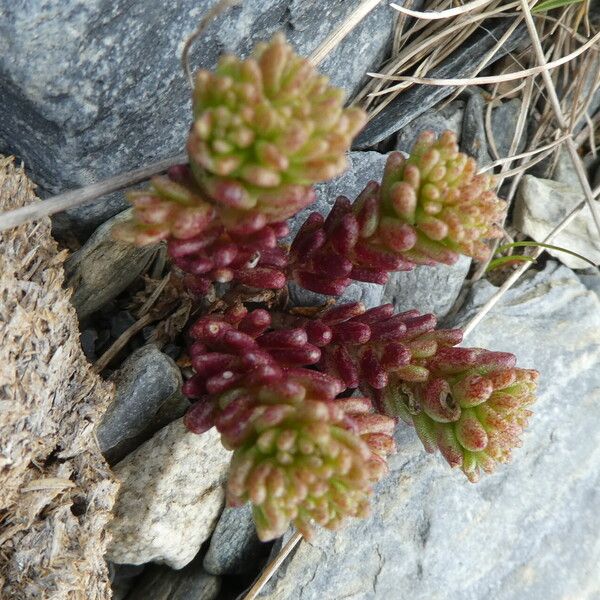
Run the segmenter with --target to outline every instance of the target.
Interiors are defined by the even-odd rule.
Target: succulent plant
[[[452,467],[460,467],[471,481],[508,459],[531,413],[537,378],[536,371],[517,368],[513,354],[455,347],[463,340],[460,329],[436,330],[436,317],[413,310],[395,315],[391,303],[367,310],[360,302],[273,315],[261,307],[248,312],[233,289],[211,308],[234,302],[224,313],[205,314],[190,327],[188,357],[193,373],[182,389],[194,402],[184,419],[189,430],[200,434],[215,425],[225,446],[234,451],[226,495],[231,506],[251,502],[258,535],[264,542],[282,535],[292,522],[307,538],[315,524],[335,530],[348,517],[366,517],[373,486],[386,471],[386,458],[394,449],[393,428],[398,417],[413,425],[429,453],[438,448]],[[497,236],[504,207],[494,192],[494,177],[476,174],[476,161],[459,152],[454,133],[422,133],[406,160],[398,151],[389,154],[381,183],[371,181],[353,202],[340,195],[327,218],[312,212],[289,247],[280,243],[289,231],[285,221],[315,200],[313,184],[338,176],[346,167],[345,154],[366,117],[359,108],[343,108],[343,93],[318,74],[310,62],[296,55],[280,34],[267,43],[260,43],[248,60],[223,55],[215,71],[198,72],[193,95],[193,121],[187,145],[190,164],[172,167],[165,176],[152,178],[149,189],[129,193],[135,218],[116,232],[119,238],[142,244],[165,240],[173,263],[184,272],[187,289],[203,296],[214,282],[234,282],[257,289],[281,289],[290,279],[315,292],[337,296],[354,280],[384,284],[392,271],[409,270],[420,264],[453,263],[461,253],[482,260],[489,254],[485,241]],[[358,389],[365,397],[340,397],[343,391]]]
[[[326,220],[318,213],[312,213],[299,231],[291,247],[288,271],[296,282],[307,289],[324,294],[340,295],[352,280],[385,284],[391,271],[410,270],[417,264],[454,263],[461,253],[479,259],[487,258],[488,250],[484,240],[501,235],[498,226],[504,207],[493,191],[494,177],[476,174],[476,161],[458,152],[455,135],[447,131],[437,140],[432,132],[426,132],[419,137],[408,160],[398,152],[391,153],[387,160],[381,184],[371,180],[352,204],[346,197],[339,196]]]
[[[344,385],[329,375],[289,365],[315,362],[319,355],[318,349],[311,350],[302,329],[293,329],[268,332],[270,321],[266,312],[259,309],[249,313],[242,308],[227,315],[202,317],[189,332],[195,341],[190,349],[191,362],[197,373],[184,387],[184,392],[197,399],[184,420],[190,430],[200,434],[215,424],[221,434],[224,445],[234,450],[227,492],[229,505],[238,506],[250,500],[259,537],[266,541],[282,535],[292,521],[306,536],[310,535],[314,523],[329,528],[337,528],[346,517],[363,517],[367,514],[372,486],[386,471],[385,456],[393,451],[392,433],[394,420],[374,413],[368,398],[335,399]]]
[[[397,378],[408,381],[422,381],[429,376],[428,370],[423,366],[425,361],[434,356],[442,347],[459,343],[462,338],[462,331],[455,329],[450,330],[436,329],[437,318],[431,314],[422,315],[416,310],[395,314],[393,305],[387,304],[365,311],[361,303],[333,307],[320,316],[320,321],[330,325],[333,331],[332,342],[322,349],[322,356],[319,365],[323,370],[341,379],[348,388],[360,387],[363,392],[371,394],[373,390],[381,390],[387,387],[390,379]]]
[[[192,238],[183,240],[169,239],[168,244],[168,253],[175,264],[186,273],[184,280],[189,290],[203,296],[209,289],[213,282],[237,282],[253,288],[268,289],[281,289],[287,284],[287,278],[284,271],[287,264],[287,252],[276,244],[278,240],[289,232],[286,223],[277,223],[266,225],[258,231],[247,235],[226,231],[222,225],[215,221],[206,231]]]
[[[250,58],[243,60],[231,55],[222,56],[214,73],[203,69],[197,73],[193,101],[194,119],[187,146],[192,168],[199,182],[211,198],[220,205],[220,213],[226,226],[255,222],[258,229],[268,222],[279,222],[291,216],[314,200],[313,183],[330,179],[342,173],[346,166],[345,154],[354,136],[365,122],[365,113],[357,108],[343,108],[344,92],[329,85],[327,78],[318,74],[308,60],[296,55],[282,34],[277,34],[270,42],[258,44]]]
[[[114,229],[114,237],[139,245],[143,245],[171,238],[184,239],[197,236],[208,228],[215,218],[215,210],[195,182],[188,167],[183,164],[170,168],[167,175],[154,177],[148,189],[129,192],[127,196],[134,208],[134,219]]]
[[[444,132],[438,139],[431,130],[420,135],[407,160],[398,152],[391,153],[387,161],[381,185],[381,217],[377,232],[378,238],[392,250],[400,242],[400,250],[406,258],[415,262],[427,264],[432,261],[450,264],[462,254],[481,260],[487,258],[490,252],[484,241],[501,235],[498,225],[505,207],[494,192],[495,179],[490,174],[476,174],[477,168],[475,160],[459,152],[455,134],[449,131]],[[416,239],[411,248],[404,250],[406,236],[411,229]]]
[[[313,387],[310,380],[317,372],[306,370],[300,377],[296,371],[288,372],[281,381],[252,389],[241,388],[239,394],[249,393],[259,401],[252,414],[252,434],[234,453],[227,490],[229,504],[237,506],[251,500],[258,535],[264,541],[280,537],[292,522],[305,536],[310,537],[314,524],[336,530],[347,517],[365,518],[369,513],[369,501],[373,486],[386,472],[385,454],[391,447],[391,434],[394,423],[381,415],[369,414],[370,404],[366,398],[336,401],[324,395],[319,386]],[[229,398],[220,400],[222,404],[236,402]],[[359,413],[347,412],[353,409]]]
[[[451,467],[460,467],[471,482],[478,481],[481,471],[492,473],[497,463],[505,463],[510,459],[511,449],[521,445],[520,436],[532,413],[528,408],[535,400],[537,371],[517,368],[515,356],[509,353],[493,352],[476,348],[443,347],[425,363],[430,376],[423,382],[404,381],[395,376],[383,391],[378,393],[378,399],[387,414],[398,416],[414,426],[428,453],[438,448]]]
[[[437,320],[434,314],[421,315],[416,309],[395,314],[393,304],[386,304],[367,310],[361,302],[336,305],[309,317],[289,317],[286,324],[302,328],[306,333],[307,342],[320,350],[320,358],[313,363],[322,371],[337,378],[343,383],[345,388],[359,388],[379,403],[380,398],[374,391],[383,390],[394,377],[413,382],[427,381],[430,373],[425,364],[443,348],[461,343],[462,331],[458,329],[435,329]]]
[[[319,212],[311,213],[296,235],[291,245],[288,269],[291,278],[304,288],[327,295],[340,295],[353,280],[382,284],[387,283],[389,271],[412,270],[414,264],[379,244],[374,243],[373,236],[377,226],[378,202],[378,193],[379,187],[375,182],[371,182],[352,205],[348,199],[342,196],[338,197],[326,220]]]

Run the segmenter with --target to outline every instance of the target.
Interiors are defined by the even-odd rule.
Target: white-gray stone
[[[140,564],[150,562],[164,563],[179,570],[192,560],[213,530],[224,503],[224,483],[228,470],[231,453],[221,445],[219,435],[214,428],[201,435],[190,433],[180,418],[158,432],[150,439],[114,467],[116,478],[122,483],[114,509],[114,517],[109,527],[112,538],[106,557],[114,563]]]
[[[579,278],[586,287],[590,290],[594,292],[600,297],[600,271],[596,268],[590,268],[584,271],[579,271],[578,274]]]
[[[120,460],[128,452],[141,442],[135,444],[136,438],[152,424],[160,410],[178,391],[182,382],[180,370],[173,360],[163,353],[154,344],[148,344],[131,354],[112,378],[115,388],[115,398],[105,413],[101,422],[98,426],[96,432],[100,448],[111,463]],[[173,413],[170,420],[174,420],[182,415],[189,402],[185,401],[180,403],[183,410]]]
[[[247,504],[240,508],[225,508],[221,516],[211,539],[209,548],[203,560],[204,569],[208,572],[216,575],[245,573],[257,569],[257,561],[263,546],[264,546],[257,537],[250,504]]]
[[[432,267],[426,266],[417,267],[413,271],[392,273],[384,291],[383,302],[390,302],[394,304],[397,312],[401,312],[412,309],[417,309],[422,313],[433,313],[439,318],[445,317],[453,306],[462,288],[471,264],[471,259],[465,256],[460,256],[458,261],[452,266],[439,264]]]
[[[159,0],[51,0],[40,2],[13,0],[3,3],[0,32],[0,151],[22,157],[43,195],[81,186],[183,152],[191,118],[190,91],[179,60],[183,43],[217,0],[180,0],[172,3]],[[212,68],[221,52],[232,51],[246,55],[257,41],[270,38],[276,31],[284,31],[299,52],[309,56],[350,14],[362,0],[330,0],[324,3],[304,0],[246,0],[213,21],[195,43],[190,56],[191,67]],[[390,46],[395,11],[382,2],[341,42],[319,67],[351,95],[359,89],[367,71],[376,69]],[[61,215],[55,224],[60,231],[74,230],[79,234],[122,209],[124,205],[121,194],[115,194],[107,201],[82,207]]]
[[[115,240],[112,234],[112,227],[129,219],[131,215],[131,208],[115,216],[100,226],[81,248],[64,263],[67,277],[67,287],[74,289],[71,300],[77,311],[78,317],[82,320],[114,298],[129,286],[142,272],[146,268],[156,249],[155,245],[139,247],[128,243]]]
[[[521,366],[540,370],[539,398],[533,408],[535,413],[511,464],[500,466],[496,473],[473,485],[460,472],[450,470],[439,455],[426,455],[412,429],[400,426],[397,437],[398,453],[390,462],[391,472],[375,491],[372,517],[364,522],[354,522],[338,533],[319,532],[311,543],[303,541],[291,559],[283,565],[261,597],[277,600],[340,598],[360,600],[398,599],[423,600],[454,598],[458,600],[597,600],[600,589],[598,518],[600,511],[600,370],[600,299],[585,288],[570,270],[551,261],[545,269],[508,292],[503,301],[480,323],[467,340],[468,345],[515,353]],[[460,318],[464,321],[497,290],[484,280],[475,285],[474,294]]]
[[[514,227],[539,242],[543,241],[556,225],[584,199],[580,190],[568,184],[537,178],[531,175],[526,175],[519,186],[513,219]],[[600,264],[600,238],[590,211],[587,205],[567,228],[553,239],[552,244],[580,254],[596,264]],[[563,252],[549,250],[549,252],[564,264],[572,268],[580,269],[590,267],[589,263]]]

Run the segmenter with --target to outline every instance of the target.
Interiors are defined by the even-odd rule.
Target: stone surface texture
[[[196,558],[183,569],[177,571],[162,565],[153,565],[148,567],[127,596],[127,600],[214,600],[218,598],[221,585],[220,578],[205,572],[202,568],[201,556]]]
[[[501,103],[492,110],[491,121],[493,140],[488,140],[488,151],[493,159],[505,158],[511,155],[510,150],[516,130],[521,109],[522,103],[520,98],[516,98]],[[526,130],[525,130],[516,146],[514,154],[520,153],[524,150],[527,140]],[[497,157],[493,151],[493,145],[497,151]]]
[[[99,227],[83,246],[66,261],[67,286],[73,289],[72,301],[81,320],[93,313],[126,289],[142,272],[146,268],[156,249],[156,245],[138,247],[131,244],[114,240],[112,233],[113,227],[129,218],[131,214],[131,208],[110,219]]]
[[[242,573],[256,569],[257,556],[260,552],[263,545],[257,537],[252,516],[251,504],[247,504],[242,508],[226,508],[222,513],[216,528],[212,536],[208,550],[203,561],[204,568],[207,572],[217,575]]]
[[[150,562],[162,563],[179,570],[192,560],[213,530],[224,503],[224,483],[228,469],[231,452],[224,449],[214,428],[202,435],[189,433],[180,418],[158,432],[150,439],[114,467],[115,476],[121,483],[110,528],[113,538],[106,557],[114,563],[139,564]]]
[[[376,491],[371,519],[354,523],[338,533],[319,532],[311,543],[302,542],[290,560],[286,562],[260,597],[276,600],[338,598],[369,600],[385,598],[485,600],[597,600],[600,594],[598,515],[600,511],[600,403],[600,301],[570,270],[551,261],[545,269],[514,287],[466,340],[469,345],[516,353],[520,365],[541,371],[539,398],[522,448],[515,450],[512,462],[474,486],[458,472],[451,471],[438,455],[426,455],[411,428],[400,427],[397,437],[399,453],[391,459],[391,471]],[[465,322],[497,289],[487,282],[479,282],[459,319]]]
[[[154,345],[150,344],[142,347],[130,355],[112,379],[115,386],[115,398],[105,413],[96,433],[101,451],[113,462],[123,457],[123,451],[131,450],[131,441],[146,429],[163,406],[179,389],[182,383],[181,372],[173,360],[164,354]],[[173,418],[183,416],[177,413]]]
[[[90,183],[182,152],[190,122],[190,91],[179,60],[184,43],[216,0],[182,0],[174,3],[157,0],[50,0],[42,2],[14,1],[4,3],[0,34],[0,151],[12,152],[24,160],[43,193],[53,193]],[[309,56],[359,4],[361,0],[333,0],[323,3],[309,0],[247,0],[214,20],[194,46],[190,58],[191,66],[212,68],[221,52],[230,51],[246,54],[256,42],[270,37],[277,31],[284,31],[299,52]],[[377,67],[390,46],[394,11],[385,3],[378,5],[320,65],[320,69],[351,94],[359,89],[366,72]],[[124,207],[122,196],[116,193],[106,201],[70,211],[54,221],[59,232],[75,227],[89,231]]]
[[[437,107],[424,113],[402,128],[398,133],[396,140],[396,148],[404,152],[409,153],[416,140],[421,133],[428,130],[433,131],[438,135],[447,130],[455,132],[459,143],[461,139],[462,126],[465,107],[465,102],[462,100],[456,100],[445,106]]]
[[[422,313],[433,313],[440,319],[446,316],[451,309],[460,292],[469,270],[471,263],[471,259],[462,255],[455,264],[450,266],[441,264],[432,267],[426,266],[420,266],[409,272],[400,272],[392,274],[388,283],[385,287],[382,301],[393,303],[398,313],[415,308]]]
[[[476,89],[470,95],[466,104],[464,116],[462,124],[461,146],[461,150],[470,156],[475,158],[480,168],[490,162],[485,125],[485,118],[486,102],[484,98],[483,93]]]
[[[580,188],[574,188],[571,184],[536,178],[530,175],[524,176],[517,193],[513,222],[518,230],[528,235],[536,241],[542,242],[555,226],[584,199]],[[555,237],[552,244],[575,252],[600,265],[600,238],[590,211],[587,205],[567,228]],[[587,262],[566,253],[553,250],[548,251],[567,266],[577,269],[584,269],[590,266]]]

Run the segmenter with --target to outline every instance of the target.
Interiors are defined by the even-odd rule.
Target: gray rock
[[[129,219],[131,211],[127,210],[112,218],[98,228],[86,243],[65,262],[65,270],[67,278],[66,286],[74,289],[71,300],[77,311],[78,317],[82,320],[100,308],[123,291],[144,271],[156,250],[156,245],[140,247],[113,239],[112,227]]]
[[[80,343],[83,351],[88,361],[93,362],[96,360],[96,354],[95,345],[98,338],[98,334],[96,330],[88,328],[89,329],[82,330],[80,336]]]
[[[469,270],[471,262],[470,258],[461,256],[455,264],[450,266],[440,264],[433,267],[422,266],[408,272],[400,272],[392,274],[388,283],[385,287],[383,298],[383,303],[392,302],[398,312],[415,308],[424,313],[433,313],[440,319],[446,316],[454,304],[460,292]]]
[[[183,151],[190,120],[190,91],[179,62],[183,43],[216,0],[182,0],[178,2],[114,0],[55,0],[33,3],[17,0],[4,3],[0,37],[0,152],[17,155],[26,162],[43,195],[85,185]],[[308,56],[359,4],[361,0],[334,0],[324,3],[302,0],[248,0],[217,18],[194,45],[190,63],[195,67],[212,67],[223,50],[247,54],[256,41],[268,38],[275,32],[283,29],[299,52]],[[394,11],[384,2],[374,9],[323,62],[322,70],[352,95],[359,87],[367,71],[376,68],[390,45]],[[60,232],[77,226],[78,232],[95,226],[124,207],[121,194],[115,194],[104,201],[68,212],[55,224]]]
[[[403,92],[390,102],[385,109],[373,117],[355,141],[355,148],[369,148],[402,129],[416,118],[452,94],[456,88],[452,86],[438,86],[416,85]],[[428,74],[429,78],[442,78],[469,77],[481,61],[482,57],[494,47],[499,39],[513,23],[513,18],[507,19],[494,19],[491,24],[473,34],[450,56]],[[492,62],[498,60],[515,49],[528,36],[525,26],[519,26],[495,53]]]
[[[175,569],[180,569],[190,562],[198,552],[203,542],[210,537],[223,507],[225,495],[223,486],[228,470],[231,453],[222,446],[219,435],[214,428],[201,435],[190,433],[180,419],[164,428],[114,467],[114,473],[121,486],[113,511],[113,519],[110,523],[109,532],[112,538],[106,556],[112,562],[138,565],[148,562],[164,563]]]
[[[396,140],[396,149],[409,153],[417,138],[423,132],[429,130],[433,131],[438,135],[447,130],[455,132],[460,143],[465,105],[465,102],[461,100],[456,100],[445,106],[427,111],[409,123],[399,131]]]
[[[241,508],[226,508],[222,513],[216,528],[211,538],[210,545],[203,561],[204,570],[215,575],[244,573],[249,571],[256,570],[256,563],[263,546],[256,534],[250,505],[248,504]]]
[[[108,565],[111,584],[112,596],[112,600],[124,600],[131,589],[135,580],[144,570],[144,565],[120,565],[109,562]]]
[[[317,199],[315,203],[300,212],[289,221],[290,234],[284,241],[291,242],[295,235],[310,213],[317,211],[326,217],[337,197],[343,195],[352,200],[359,194],[370,180],[381,180],[386,159],[386,155],[376,152],[351,152],[348,157],[349,167],[343,175],[332,181],[317,186]],[[343,295],[338,298],[338,303],[361,301],[368,307],[373,307],[381,304],[383,293],[383,286],[375,284],[359,282],[353,282],[346,290]],[[323,304],[330,298],[324,295],[311,292],[291,283],[289,287],[290,299],[293,304],[299,306],[310,306]]]
[[[564,143],[560,148],[557,160],[550,178],[554,181],[568,185],[574,191],[580,191],[583,196],[582,186],[569,153]],[[583,156],[583,164],[587,171],[593,187],[597,186],[600,182],[600,169],[598,169],[596,162],[592,155]],[[594,179],[594,170],[596,172]]]
[[[492,110],[492,131],[495,145],[499,158],[505,158],[509,156],[512,143],[516,130],[518,120],[521,110],[522,103],[520,97],[501,103],[501,104]],[[521,153],[525,148],[527,140],[526,127],[513,154]],[[493,151],[489,153],[493,158]],[[487,143],[490,148],[492,143]]]
[[[596,599],[600,585],[598,529],[600,506],[600,433],[597,424],[600,417],[598,364],[600,360],[600,299],[582,285],[572,271],[550,262],[545,270],[513,288],[472,333],[467,344],[516,353],[521,366],[539,369],[541,375],[538,401],[522,447],[514,452],[513,460],[477,484],[470,484],[460,472],[451,471],[438,455],[426,455],[411,428],[400,426],[397,437],[398,454],[392,458],[390,473],[375,491],[371,519],[354,522],[338,533],[320,531],[310,543],[303,541],[291,559],[283,565],[261,597],[277,600],[339,598],[374,600],[385,598],[485,600],[529,600]],[[461,320],[469,318],[497,289],[480,280]]]
[[[554,181],[567,185],[574,191],[582,190],[580,181],[575,170],[569,153],[565,145],[561,145],[552,176],[550,178]]]
[[[147,438],[162,426],[157,416],[164,405],[168,404],[173,412],[170,421],[180,417],[188,403],[182,404],[182,410],[177,411],[171,399],[179,396],[178,392],[182,382],[181,373],[174,361],[165,355],[155,345],[147,345],[132,353],[112,379],[115,386],[115,397],[97,428],[96,433],[100,448],[110,462],[113,463],[121,459],[143,441],[139,434],[146,433]]]
[[[578,272],[578,277],[586,287],[588,289],[596,293],[600,298],[600,272],[598,269],[590,268],[586,270]]]
[[[475,91],[470,96],[466,105],[462,126],[461,150],[475,159],[481,168],[491,160],[488,151],[487,140],[484,117],[486,103],[482,93]]]
[[[377,284],[361,282],[352,282],[340,296],[336,297],[336,303],[341,304],[355,302],[362,302],[366,308],[372,308],[378,306],[383,303],[384,290],[384,286]],[[294,306],[320,306],[326,303],[332,297],[307,290],[292,282],[288,285],[290,303]]]
[[[213,600],[218,598],[221,585],[220,578],[205,572],[202,568],[201,557],[198,557],[183,569],[177,571],[164,566],[154,565],[147,568],[142,576],[136,583],[133,589],[127,597],[127,600]]]
[[[539,242],[543,241],[556,225],[583,200],[581,189],[574,189],[571,185],[525,175],[518,190],[513,218],[513,223],[516,228]],[[596,264],[600,264],[600,238],[587,204],[569,226],[554,238],[553,245],[567,249],[582,255]],[[590,266],[587,262],[564,252],[549,250],[549,253],[571,268],[586,268]]]
[[[129,310],[123,310],[113,314],[110,318],[110,332],[112,337],[116,339],[131,327],[137,320]]]

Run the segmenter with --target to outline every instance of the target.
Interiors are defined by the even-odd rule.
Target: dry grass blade
[[[144,181],[155,175],[165,172],[170,167],[187,161],[187,155],[180,154],[129,172],[115,176],[79,189],[68,191],[48,199],[44,201],[0,214],[0,231],[8,230],[21,224],[55,214],[64,210],[89,203],[101,197]]]
[[[381,0],[364,0],[335,31],[334,30],[322,44],[311,54],[310,59],[314,65],[319,65],[333,49],[337,47],[342,40],[378,5],[381,3]]]
[[[508,164],[511,162],[525,158],[531,157],[552,149],[564,142],[571,134],[565,134],[557,140],[548,144],[529,151],[524,152],[516,155],[512,155],[498,160],[488,164],[481,168],[478,172],[480,174],[500,166]],[[506,177],[507,173],[502,174]]]
[[[518,80],[532,75],[541,74],[565,64],[573,60],[584,53],[595,45],[600,41],[600,31],[585,44],[573,52],[554,61],[549,62],[542,66],[538,66],[516,72],[490,76],[466,78],[429,78],[409,76],[403,76],[387,75],[376,73],[368,73],[368,75],[374,78],[394,81],[416,83],[416,84],[438,86],[461,86],[491,84]],[[389,90],[384,90],[369,94],[370,98],[390,92]]]
[[[260,593],[265,585],[277,570],[291,552],[302,539],[302,534],[296,531],[286,544],[280,551],[272,562],[266,567],[261,575],[249,590],[243,598],[243,600],[254,600]]]
[[[474,1],[462,6],[440,11],[427,11],[425,12],[408,9],[400,5],[393,3],[390,4],[391,7],[400,12],[410,16],[422,19],[428,19],[432,20],[439,19],[446,19],[464,14],[487,5],[495,0],[474,0]]]
[[[151,313],[147,313],[140,318],[118,337],[114,342],[94,364],[94,369],[97,373],[101,373],[136,334],[139,332],[147,325],[158,318]]]
[[[568,124],[564,116],[555,86],[549,73],[550,63],[546,63],[545,57],[529,5],[526,0],[521,0],[522,7],[536,56],[543,69],[542,74],[556,120],[563,131],[569,131]],[[597,229],[600,235],[600,212],[594,201],[593,193],[582,161],[578,154],[572,136],[568,136],[565,143],[591,212]],[[591,38],[587,45],[589,47],[593,46],[592,42],[600,39],[600,32]]]
[[[209,10],[207,14],[201,19],[196,29],[187,39],[182,50],[181,59],[182,67],[189,83],[190,90],[194,90],[194,80],[192,70],[189,63],[189,53],[193,44],[203,33],[211,21],[230,8],[240,4],[242,0],[219,0],[219,2]]]

